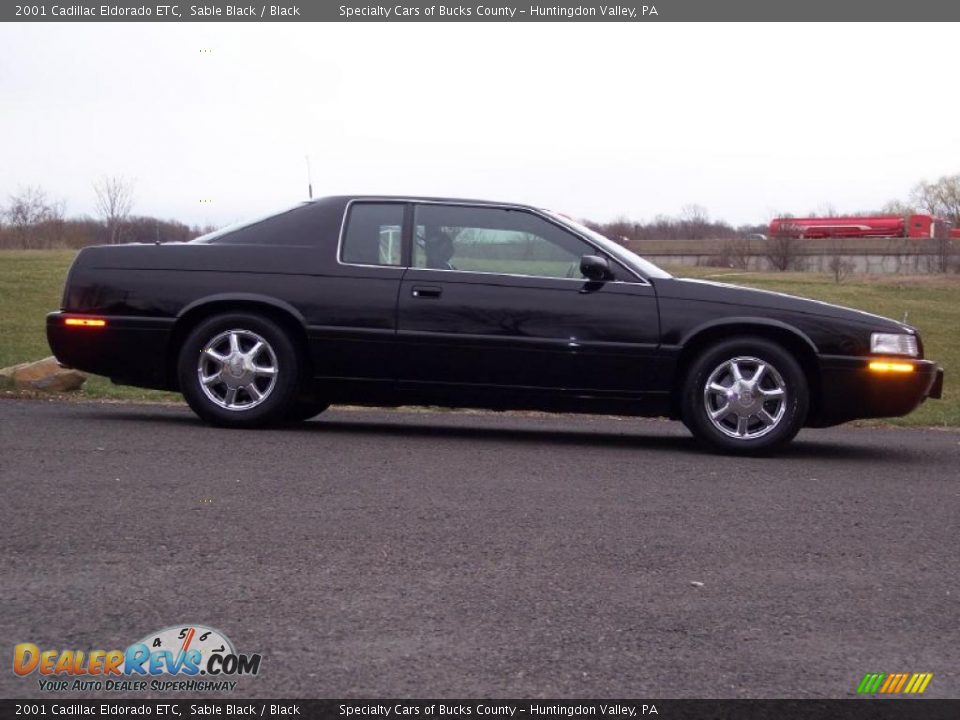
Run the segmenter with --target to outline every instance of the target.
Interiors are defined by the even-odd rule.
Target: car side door
[[[315,379],[322,381],[331,380],[329,392],[345,392],[356,398],[365,388],[373,392],[392,391],[396,378],[396,306],[398,290],[405,268],[403,248],[403,231],[408,205],[404,202],[360,199],[351,201],[345,208],[339,239],[322,274],[312,286],[311,302],[305,313],[308,319],[307,330]]]
[[[663,384],[658,360],[659,322],[655,288],[608,257],[613,276],[605,282],[592,282],[579,273],[582,255],[603,255],[601,250],[546,216],[521,208],[421,202],[414,207],[411,267],[405,272],[400,288],[397,317],[399,378],[401,388],[440,386],[454,391],[501,390],[562,391],[586,394],[642,394]]]

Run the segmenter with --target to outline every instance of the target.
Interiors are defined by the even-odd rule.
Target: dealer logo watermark
[[[256,676],[260,671],[261,655],[237,653],[232,642],[221,631],[202,625],[169,626],[151,634],[121,650],[72,650],[42,649],[34,643],[20,643],[14,647],[13,670],[17,676],[28,677],[36,673],[39,690],[48,692],[71,691],[114,691],[118,692],[159,691],[230,691],[236,688],[238,676]]]

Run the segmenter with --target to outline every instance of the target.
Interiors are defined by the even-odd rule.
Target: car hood
[[[913,327],[885,317],[847,307],[773,291],[762,290],[713,281],[685,278],[656,279],[657,296],[662,299],[672,298],[780,311],[836,319],[870,326],[880,331],[899,332],[915,332]]]

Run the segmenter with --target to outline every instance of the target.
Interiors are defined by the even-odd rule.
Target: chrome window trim
[[[512,277],[519,278],[525,278],[541,280],[556,280],[577,283],[581,285],[586,282],[592,282],[584,278],[571,278],[551,276],[530,275],[517,273],[506,273],[487,271],[435,268],[422,268],[412,266],[406,269],[420,271],[450,273],[472,274],[487,275],[508,278]],[[631,282],[622,280],[605,280],[604,284],[618,284],[633,285],[650,284],[646,283]]]
[[[652,286],[651,282],[633,269],[625,265],[574,228],[569,227],[556,218],[535,208],[517,205],[463,201],[426,200],[414,198],[393,197],[381,198],[372,196],[351,198],[344,208],[338,240],[336,259],[338,265],[348,267],[393,268],[404,270],[424,270],[436,272],[465,273],[510,277],[570,281],[582,284],[585,280],[581,278],[560,278],[553,276],[532,275],[486,271],[439,269],[441,268],[421,268],[410,265],[369,264],[343,262],[342,257],[343,245],[347,219],[354,203],[412,205],[440,205],[454,207],[498,209],[527,212],[557,227],[579,239],[607,259],[637,278],[638,282],[623,280],[612,280],[608,283]]]

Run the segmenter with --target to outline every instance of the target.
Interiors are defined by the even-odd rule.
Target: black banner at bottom
[[[553,718],[655,718],[667,720],[707,719],[716,720],[951,720],[960,717],[960,700],[885,699],[831,700],[512,700],[286,700],[281,699],[233,701],[211,700],[43,700],[0,700],[0,718],[121,718],[125,717],[204,718],[308,718],[312,720],[390,718],[396,720],[408,718],[469,718],[473,720],[488,718],[534,719]]]

